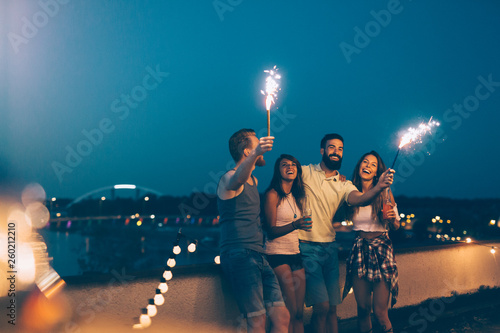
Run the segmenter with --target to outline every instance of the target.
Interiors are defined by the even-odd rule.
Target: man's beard
[[[322,159],[322,160],[327,168],[331,170],[339,170],[341,166],[342,162],[342,157],[336,154],[332,154],[328,155],[325,153],[324,152]],[[330,158],[331,156],[335,156],[339,158],[339,160],[337,161],[331,160]]]
[[[260,167],[265,166],[266,162],[264,159],[262,155],[258,157],[256,161],[255,165]]]

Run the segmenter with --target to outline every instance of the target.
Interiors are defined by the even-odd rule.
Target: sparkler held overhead
[[[278,74],[278,69],[276,65],[270,70],[264,70],[264,72],[270,74],[266,78],[266,84],[265,91],[261,89],[261,93],[266,96],[265,102],[267,113],[267,122],[268,136],[270,136],[270,110],[272,105],[277,98],[277,92],[280,90],[278,80],[281,80],[281,75]]]
[[[414,128],[410,127],[407,131],[402,137],[400,141],[396,155],[392,164],[391,169],[393,169],[400,151],[404,147],[412,143],[419,143],[422,141],[422,137],[427,133],[431,133],[432,128],[435,127],[440,126],[440,122],[435,121],[432,116],[427,123],[420,123],[418,127]]]

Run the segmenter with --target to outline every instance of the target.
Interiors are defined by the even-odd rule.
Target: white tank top
[[[266,254],[296,254],[300,253],[299,246],[298,233],[298,229],[282,236],[271,240],[266,240]],[[279,227],[288,224],[301,217],[301,212],[297,205],[294,197],[290,194],[280,202],[277,208],[277,213],[276,226]],[[297,217],[293,218],[296,213]]]
[[[377,232],[383,232],[387,231],[382,223],[380,223],[378,217],[373,220],[372,213],[372,205],[367,206],[359,207],[357,214],[354,215],[352,219],[353,225],[353,231]],[[396,214],[396,218],[399,222],[400,219],[399,214],[397,209],[397,205],[395,205],[394,210]]]

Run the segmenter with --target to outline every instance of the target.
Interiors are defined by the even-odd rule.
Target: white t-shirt
[[[312,211],[312,228],[310,232],[299,230],[299,239],[314,242],[331,242],[335,241],[335,231],[333,227],[333,218],[338,208],[343,201],[347,201],[348,195],[357,188],[349,181],[342,182],[339,178],[339,174],[326,178],[325,172],[321,169],[320,164],[312,165],[302,166],[302,175],[306,194],[309,198],[310,204]]]

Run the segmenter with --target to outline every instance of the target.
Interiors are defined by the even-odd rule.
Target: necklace
[[[289,192],[285,198],[287,201],[294,214],[294,219],[297,218],[297,215],[294,208],[292,206],[288,199],[288,196]]]

